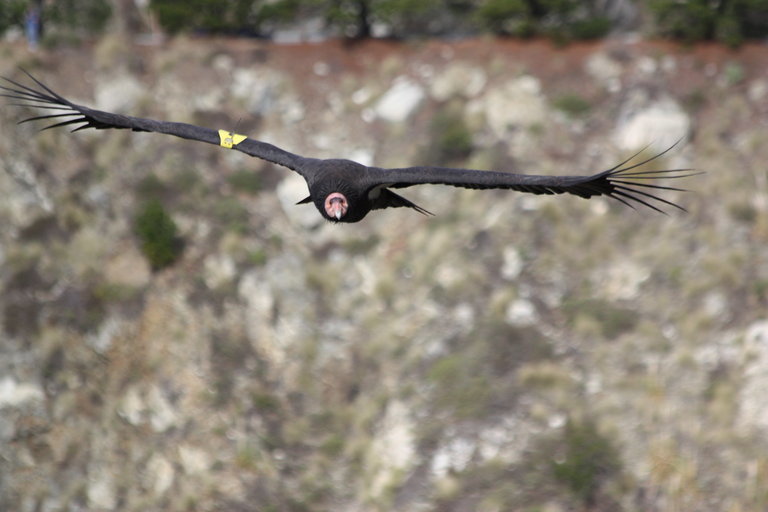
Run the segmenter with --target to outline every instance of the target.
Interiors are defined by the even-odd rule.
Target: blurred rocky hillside
[[[749,44],[733,51],[716,46],[686,47],[619,40],[559,47],[540,41],[469,40],[450,42],[272,45],[258,41],[178,38],[158,47],[133,46],[109,36],[91,46],[58,48],[30,55],[22,43],[0,46],[0,75],[25,80],[20,65],[75,102],[131,114],[234,130],[313,157],[344,157],[381,166],[435,163],[544,174],[586,174],[605,169],[651,143],[644,156],[684,139],[659,165],[707,171],[680,184],[693,192],[663,192],[689,212],[632,210],[614,201],[424,186],[402,192],[436,216],[398,209],[375,212],[355,226],[325,224],[312,205],[294,205],[307,194],[303,180],[289,171],[213,146],[147,133],[46,130],[16,121],[33,113],[2,103],[0,110],[0,312],[0,511],[575,511],[763,511],[768,509],[768,176],[768,47]],[[137,236],[136,217],[150,198],[159,201],[178,227],[180,258],[172,265],[153,271]]]

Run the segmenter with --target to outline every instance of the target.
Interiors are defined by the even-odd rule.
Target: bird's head
[[[345,195],[339,192],[332,192],[325,197],[324,202],[324,211],[328,218],[332,220],[339,221],[346,215],[349,208],[349,204]]]
[[[345,160],[324,160],[310,163],[315,166],[314,170],[310,168],[310,177],[307,181],[311,199],[320,213],[325,219],[335,223],[353,223],[359,221],[370,211],[371,207],[367,194],[368,185],[364,181],[366,168],[359,164]]]

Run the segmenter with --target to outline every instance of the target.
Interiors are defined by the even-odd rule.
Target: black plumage
[[[367,166],[349,160],[308,158],[284,150],[273,145],[246,137],[184,123],[158,121],[106,112],[75,104],[59,95],[25,71],[37,88],[6,78],[2,96],[12,99],[15,106],[39,108],[53,112],[24,119],[20,123],[41,120],[58,121],[42,129],[71,126],[74,132],[85,129],[130,129],[134,131],[155,132],[232,148],[252,156],[289,168],[302,176],[308,185],[310,195],[298,204],[312,202],[326,219],[335,222],[358,222],[372,210],[394,207],[408,207],[428,216],[432,214],[391,190],[424,184],[437,184],[476,189],[506,189],[535,194],[572,194],[584,198],[607,196],[633,208],[636,203],[661,212],[664,204],[684,211],[681,206],[659,196],[653,191],[664,190],[679,191],[683,189],[649,183],[657,178],[682,178],[696,174],[689,169],[645,170],[640,168],[670,151],[671,147],[654,156],[629,166],[636,155],[603,172],[587,176],[561,176],[527,175],[495,171],[424,166],[390,169]]]

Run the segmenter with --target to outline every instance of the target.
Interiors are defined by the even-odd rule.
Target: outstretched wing
[[[73,103],[56,93],[30,74],[24,71],[35,83],[39,88],[30,87],[4,77],[6,85],[0,85],[1,96],[15,100],[11,105],[44,109],[48,113],[21,120],[19,124],[40,120],[49,120],[58,121],[42,130],[67,126],[73,126],[72,132],[90,128],[99,129],[129,129],[136,131],[163,133],[187,139],[231,147],[247,154],[300,172],[301,164],[305,158],[267,143],[244,137],[239,142],[225,141],[226,136],[215,130],[184,123],[160,121],[105,112]]]
[[[641,167],[662,156],[676,146],[677,142],[671,147],[656,155],[634,164],[628,165],[640,152],[608,170],[589,176],[560,176],[526,175],[494,171],[423,166],[392,169],[382,169],[373,175],[379,182],[393,188],[401,188],[422,184],[441,184],[474,189],[507,189],[536,194],[571,194],[586,198],[603,195],[617,200],[632,208],[636,203],[664,213],[660,208],[663,204],[685,211],[683,207],[651,192],[655,190],[684,191],[684,189],[648,183],[658,178],[676,179],[701,174],[690,169],[652,170],[642,170]]]

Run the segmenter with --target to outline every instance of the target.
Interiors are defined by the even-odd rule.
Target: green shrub
[[[247,260],[251,265],[256,266],[264,266],[268,260],[268,256],[267,252],[263,249],[257,249],[247,254]]]
[[[268,2],[257,0],[232,0],[224,2],[216,0],[151,0],[150,7],[157,15],[160,25],[171,34],[187,31],[198,31],[220,33],[231,33],[247,35],[258,35],[261,24],[266,21],[289,20],[296,12],[301,0],[279,0]]]
[[[430,145],[427,151],[426,160],[441,165],[463,160],[470,156],[473,149],[473,140],[472,133],[464,120],[462,108],[450,106],[440,111],[433,119],[430,128]]]
[[[521,36],[525,37],[534,35],[532,20],[530,18],[530,10],[526,7],[525,2],[518,0],[486,0],[480,4],[476,12],[476,15],[482,27],[494,33]]]
[[[579,117],[586,114],[591,109],[591,105],[587,100],[576,94],[565,94],[555,99],[553,103],[556,108],[571,117]]]
[[[227,177],[228,183],[236,190],[251,194],[255,194],[263,189],[263,182],[260,175],[255,171],[246,169],[242,169],[233,173]]]
[[[371,26],[376,23],[387,25],[394,36],[434,35],[444,33],[465,33],[477,28],[497,34],[527,37],[541,34],[563,39],[589,39],[604,36],[610,28],[610,20],[599,13],[605,10],[604,3],[596,0],[487,0],[440,2],[436,0],[313,0],[302,2],[302,6],[314,4],[315,8],[324,15],[327,21],[341,29],[342,34],[358,37],[367,37],[371,35]]]
[[[370,37],[373,25],[377,23],[387,25],[396,37],[434,34],[435,20],[440,14],[449,14],[453,7],[437,0],[310,0],[307,4],[314,5],[315,9],[324,16],[328,24],[339,29],[342,35],[349,37],[362,38]]]
[[[577,20],[569,26],[570,38],[580,40],[590,40],[602,38],[608,34],[612,25],[611,20],[603,16],[596,16],[581,20]]]
[[[580,299],[569,299],[564,302],[562,309],[570,324],[574,324],[579,318],[587,318],[593,320],[599,327],[601,334],[609,339],[613,339],[625,332],[632,330],[637,325],[637,315],[635,311],[615,305],[607,301],[594,298],[582,298]]]
[[[476,16],[482,28],[496,34],[523,37],[529,37],[537,35],[545,35],[562,42],[574,39],[593,39],[605,36],[611,28],[611,20],[601,14],[600,4],[593,0],[485,0],[480,2],[476,11]]]
[[[89,35],[102,32],[105,28],[112,14],[112,9],[109,0],[56,0],[55,2],[51,2],[44,12],[44,20],[65,30],[84,35]]]
[[[554,462],[552,468],[555,479],[566,487],[579,499],[586,505],[593,504],[603,483],[619,473],[621,466],[618,454],[610,440],[599,433],[595,425],[590,420],[579,424],[569,420],[564,432],[563,441],[564,454],[562,461]]]
[[[649,5],[658,33],[663,36],[679,39],[690,43],[703,40],[716,40],[733,47],[739,45],[746,39],[762,38],[768,36],[768,0],[732,0],[728,2],[720,2],[715,6],[708,0],[690,0],[683,2],[676,0],[651,0]]]
[[[141,242],[141,249],[154,271],[168,266],[175,262],[181,254],[183,246],[182,242],[178,235],[176,224],[157,199],[153,199],[146,202],[135,217],[135,231]]]
[[[13,26],[22,26],[24,18],[24,14],[27,6],[27,0],[2,0],[0,3],[0,35]]]

